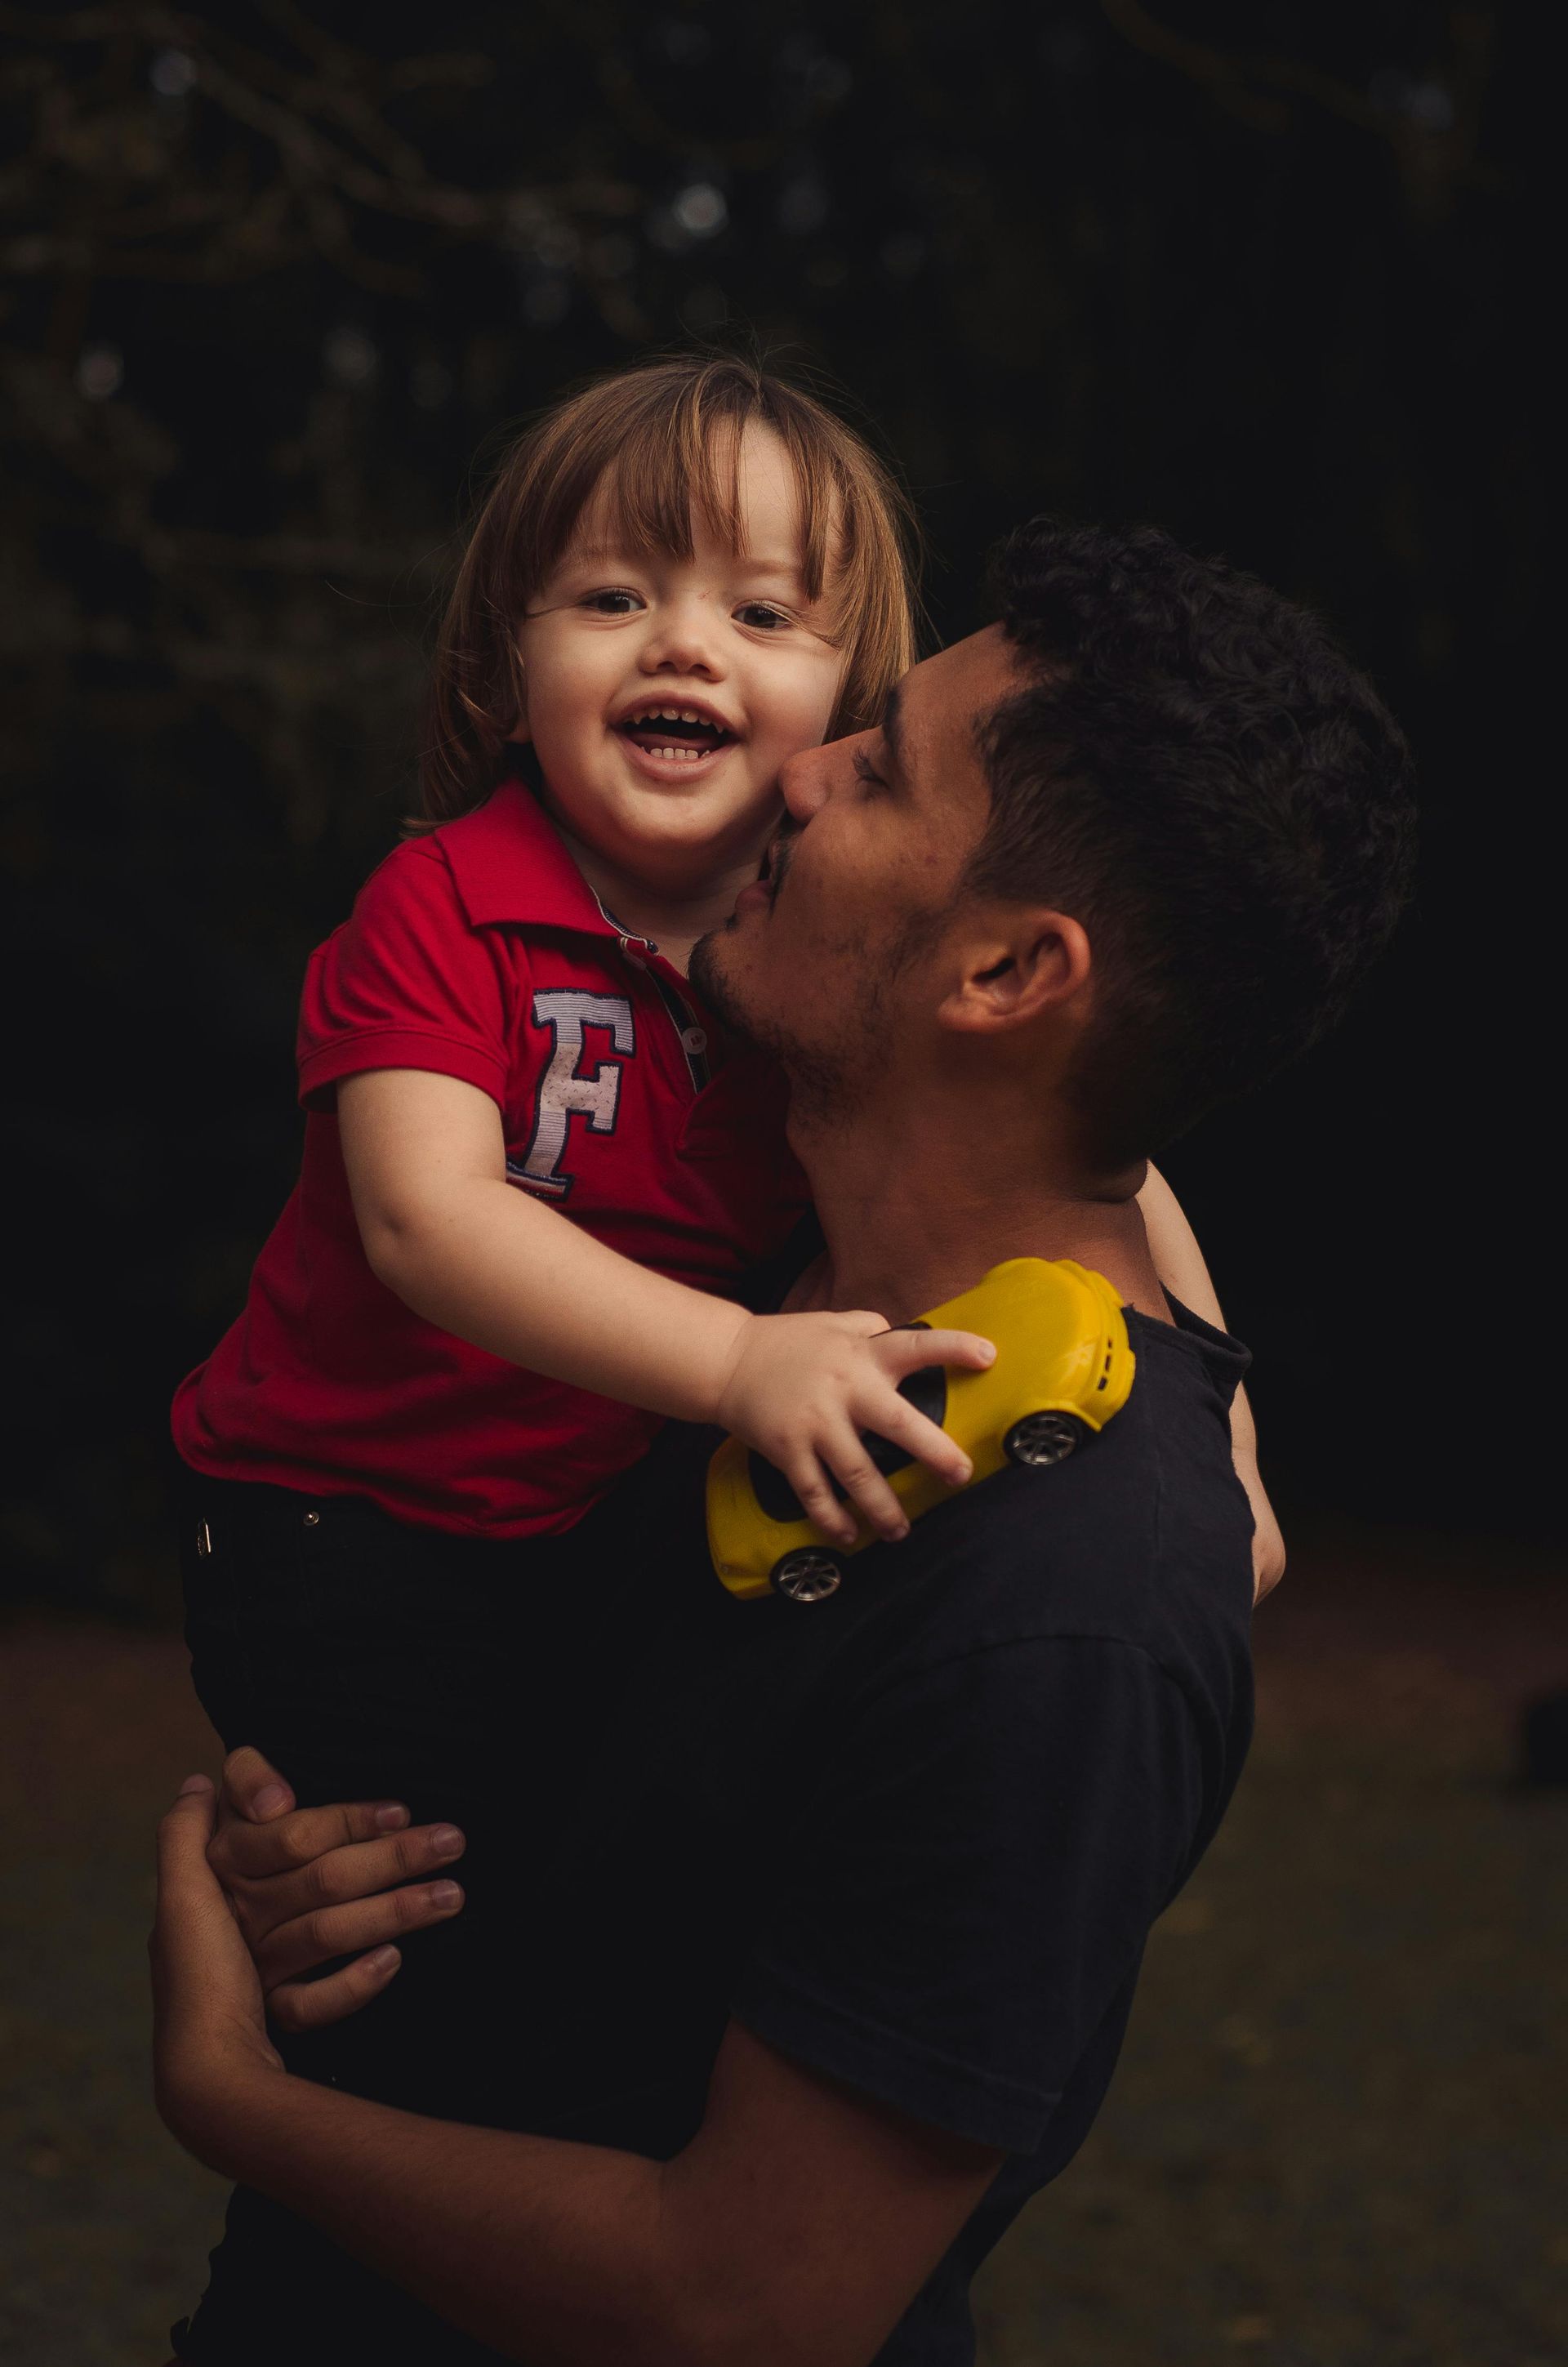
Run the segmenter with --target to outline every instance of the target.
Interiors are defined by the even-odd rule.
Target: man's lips
[[[793,853],[795,832],[774,838],[766,851],[760,877],[740,891],[734,908],[737,913],[756,909],[772,910],[788,868]]]

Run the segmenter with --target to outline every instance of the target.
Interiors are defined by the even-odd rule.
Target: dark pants
[[[444,2118],[514,2126],[507,2039],[517,2010],[519,1952],[539,1942],[527,1928],[529,1849],[548,1846],[553,1807],[572,1772],[530,1752],[530,1701],[559,1673],[561,1652],[592,1649],[593,1606],[581,1536],[499,1544],[448,1537],[400,1523],[362,1499],[308,1497],[265,1485],[212,1481],[186,1473],[179,1521],[196,1690],[227,1749],[254,1744],[284,1772],[302,1805],[379,1797],[404,1801],[416,1823],[446,1818],[465,1829],[468,1849],[455,1868],[468,1899],[456,1920],[410,1938],[401,1969],[383,1996],[332,2031],[275,2038],[291,2069],[353,2092]],[[240,2189],[198,2316],[175,2336],[183,2358],[224,2367],[371,2358],[436,2367],[493,2358],[375,2277],[344,2279],[341,2256],[293,2214]]]

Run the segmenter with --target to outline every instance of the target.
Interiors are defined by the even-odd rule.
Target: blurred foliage
[[[1049,0],[1049,5],[598,6],[227,1],[223,7],[0,8],[3,450],[6,941],[15,967],[10,1162],[39,1188],[8,1289],[19,1470],[6,1504],[9,1583],[96,1604],[164,1605],[163,1402],[230,1316],[293,1170],[292,1007],[307,949],[336,922],[409,803],[423,651],[481,449],[571,378],[672,342],[740,340],[829,379],[907,475],[932,534],[932,618],[944,633],[974,622],[985,547],[1031,508],[1157,518],[1325,606],[1414,726],[1429,786],[1427,915],[1447,888],[1500,897],[1525,853],[1497,800],[1489,841],[1468,828],[1477,766],[1496,770],[1537,591],[1540,444],[1528,405],[1517,119],[1530,60],[1498,52],[1500,10],[1378,1],[1354,12],[1249,0]],[[1504,1521],[1531,1518],[1528,1456],[1505,1486],[1450,1454],[1429,1285],[1390,1261],[1422,1205],[1453,1222],[1491,1177],[1483,1147],[1511,1104],[1505,1048],[1519,987],[1479,995],[1424,920],[1341,1041],[1247,1112],[1215,1122],[1176,1162],[1240,1327],[1264,1353],[1260,1390],[1285,1490],[1381,1513]],[[1346,1399],[1345,1271],[1371,1252],[1403,1376],[1371,1419]]]

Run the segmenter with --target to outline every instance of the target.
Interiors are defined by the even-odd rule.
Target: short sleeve
[[[492,930],[475,929],[467,919],[445,856],[428,841],[412,841],[395,850],[365,884],[350,919],[311,957],[302,997],[298,1046],[300,1099],[308,1109],[331,1109],[336,1082],[349,1075],[382,1067],[417,1068],[450,1075],[474,1085],[504,1105],[509,1071],[508,994]]]
[[[915,2117],[1006,2152],[1032,2151],[1089,2040],[1135,1975],[1149,1928],[1188,1872],[1203,1817],[1199,1736],[1186,1698],[1159,1665],[1132,1644],[1095,1638],[1048,1637],[994,1644],[899,1683],[869,1705],[804,1808],[773,1910],[730,2003],[739,2021],[782,2051]]]

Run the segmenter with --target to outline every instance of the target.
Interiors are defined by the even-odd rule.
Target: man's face
[[[799,1098],[835,1100],[933,1026],[942,994],[943,942],[965,863],[988,821],[991,800],[976,742],[976,724],[1021,685],[1014,654],[998,628],[990,628],[916,667],[903,679],[883,727],[797,755],[784,766],[780,782],[795,831],[776,847],[769,877],[743,891],[731,922],[699,946],[692,974],[722,1012],[787,1060]]]

